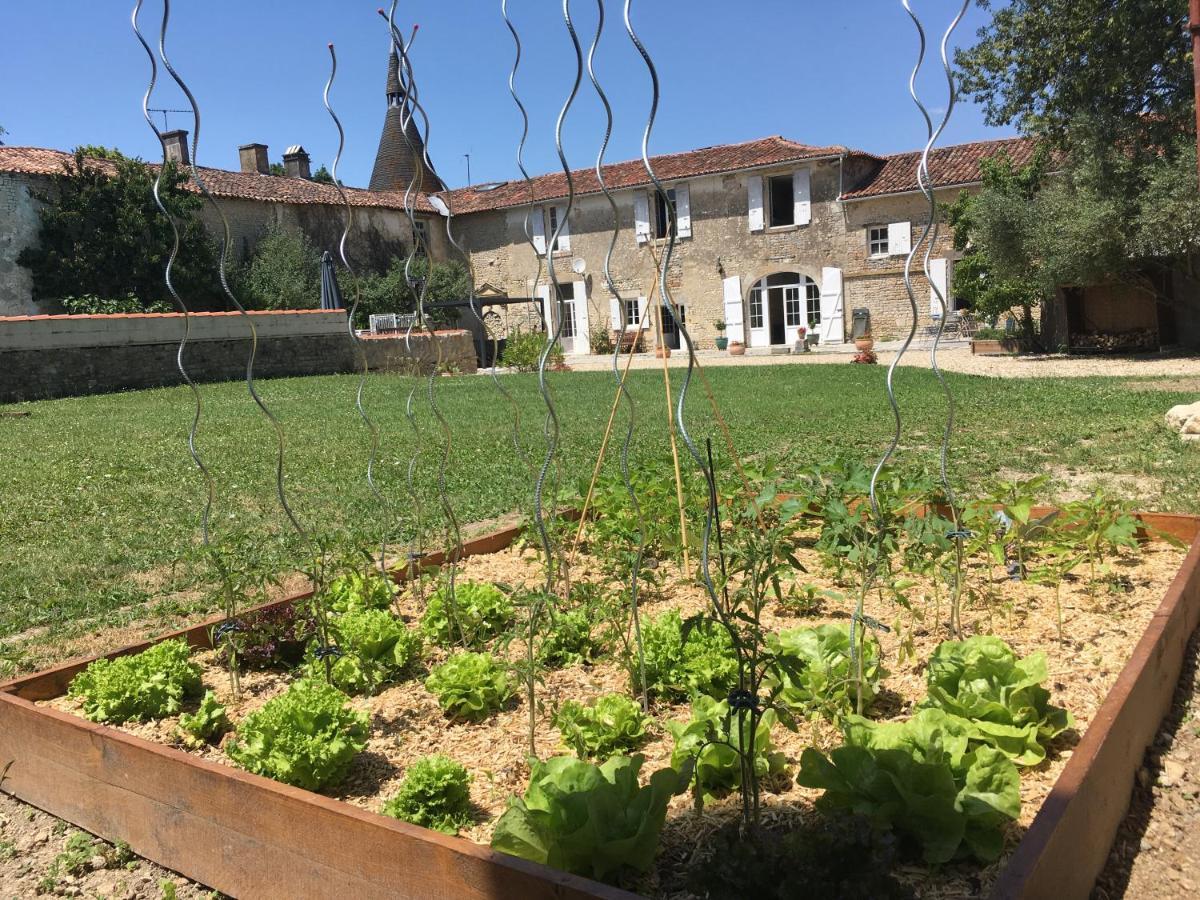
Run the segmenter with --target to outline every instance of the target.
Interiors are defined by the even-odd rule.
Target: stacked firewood
[[[1082,332],[1072,334],[1070,340],[1071,349],[1105,352],[1130,351],[1148,351],[1158,348],[1158,335],[1156,330],[1147,328],[1120,332]]]

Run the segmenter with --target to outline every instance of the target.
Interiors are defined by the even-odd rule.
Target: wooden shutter
[[[808,225],[811,220],[811,172],[807,168],[795,172],[793,176],[794,208],[794,219],[796,225]]]
[[[889,255],[908,255],[911,251],[911,222],[898,222],[888,224]]]
[[[623,326],[624,319],[621,301],[614,297],[610,301],[610,316],[611,326],[614,331],[620,331]]]
[[[646,296],[639,296],[637,299],[637,304],[639,319],[639,326],[641,330],[645,330],[649,327],[651,318],[647,306],[648,302]]]
[[[647,242],[650,236],[649,198],[645,192],[639,191],[634,197],[635,236],[639,244]]]
[[[589,323],[590,313],[586,282],[582,281],[574,281],[573,289],[576,330],[576,348],[585,348],[577,352],[586,352],[590,344],[590,332]]]
[[[820,306],[821,308],[820,343],[842,343],[844,339],[844,287],[842,269],[834,267],[823,267],[822,275]]]
[[[570,232],[566,206],[557,206],[557,216],[559,224],[559,233],[557,245],[558,250],[565,253],[570,251]]]
[[[949,306],[948,283],[948,267],[946,258],[933,258],[929,262],[930,298],[930,318],[940,318]]]
[[[546,250],[545,221],[544,210],[540,207],[535,207],[528,214],[528,221],[530,225],[530,231],[535,249],[538,254],[545,254]]]
[[[675,191],[677,226],[677,236],[681,238],[690,238],[692,234],[692,229],[690,207],[690,192],[687,184],[680,184],[675,186]]]
[[[734,276],[723,279],[724,300],[724,320],[726,324],[726,335],[730,341],[744,343],[743,308],[742,299],[741,280],[740,276]]]
[[[754,232],[761,232],[764,226],[763,179],[759,176],[750,176],[747,181],[748,195],[748,211],[749,231]]]

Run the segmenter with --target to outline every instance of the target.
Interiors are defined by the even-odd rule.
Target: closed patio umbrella
[[[321,310],[332,310],[344,308],[343,300],[338,284],[332,255],[325,250],[321,262]]]

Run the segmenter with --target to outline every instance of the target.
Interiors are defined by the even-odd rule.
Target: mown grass
[[[192,401],[182,388],[21,404],[31,416],[0,417],[0,642],[38,628],[38,643],[123,621],[195,613],[209,604],[198,586],[197,551],[203,486],[184,445]],[[1113,484],[1115,494],[1136,492],[1143,505],[1178,511],[1199,511],[1200,454],[1161,426],[1163,412],[1190,396],[1111,379],[999,380],[950,375],[958,411],[950,471],[968,489],[1001,469],[1137,477]],[[412,526],[403,475],[415,442],[403,414],[411,379],[372,376],[365,401],[382,434],[377,481],[395,506],[391,513],[379,508],[364,479],[369,439],[354,407],[355,376],[263,381],[262,393],[287,430],[287,493],[304,527],[319,533],[339,526],[372,535],[394,520],[401,531]],[[876,459],[891,433],[882,367],[789,365],[715,369],[707,373],[741,454],[786,454],[792,468],[843,453]],[[215,537],[242,530],[283,570],[295,566],[305,553],[274,498],[274,434],[239,383],[203,386],[205,408],[198,444],[216,479]],[[509,410],[486,377],[438,379],[438,402],[452,426],[454,446],[447,486],[460,522],[472,522],[512,511],[529,501],[530,475],[512,452]],[[573,481],[589,474],[613,400],[610,374],[565,372],[551,377],[560,412],[563,469]],[[905,428],[898,461],[933,466],[946,411],[940,388],[928,372],[902,368],[896,377]],[[639,404],[633,459],[667,454],[665,404],[658,372],[633,372],[630,384]],[[524,441],[540,460],[543,410],[533,375],[503,379],[521,408]],[[440,437],[421,387],[419,408],[425,450],[418,475],[427,516],[436,513],[436,466]],[[693,383],[688,421],[698,442],[709,436],[722,448],[699,381]]]

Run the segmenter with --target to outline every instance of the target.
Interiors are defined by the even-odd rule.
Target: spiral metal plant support
[[[245,381],[251,398],[272,427],[276,441],[275,486],[277,499],[289,523],[303,542],[311,544],[311,538],[293,511],[288,501],[284,485],[284,471],[286,452],[285,432],[279,419],[274,415],[257,390],[254,378],[254,369],[258,344],[257,330],[253,321],[230,287],[227,274],[228,259],[232,246],[232,238],[228,220],[221,206],[206,185],[198,170],[197,159],[201,128],[201,116],[198,103],[193,93],[171,63],[166,51],[166,39],[169,26],[171,6],[170,0],[163,0],[163,14],[158,46],[158,55],[164,67],[185,96],[193,115],[193,133],[191,158],[189,167],[192,181],[221,221],[222,233],[218,262],[218,274],[223,293],[247,325],[250,338],[250,347],[245,370]],[[322,604],[314,604],[318,619],[319,639],[323,653],[330,650],[328,624]],[[331,678],[331,662],[326,654],[326,677]]]
[[[688,430],[685,412],[687,395],[697,363],[695,345],[678,309],[668,284],[668,273],[677,238],[676,213],[667,203],[668,223],[667,245],[658,268],[660,298],[674,319],[688,352],[688,365],[676,404],[676,422],[680,436],[706,483],[708,499],[701,551],[701,577],[717,619],[729,634],[738,659],[739,682],[730,699],[738,698],[740,709],[750,712],[749,731],[751,742],[762,712],[746,680],[746,658],[728,610],[723,605],[712,577],[710,550],[718,515],[718,498],[714,467],[711,461],[711,449],[708,458],[702,453]],[[625,0],[624,21],[627,33],[646,66],[651,79],[652,99],[641,147],[643,165],[658,195],[666,197],[666,189],[656,174],[649,156],[649,144],[656,118],[661,95],[659,78],[652,57],[636,33],[632,21],[632,0]],[[745,744],[747,730],[739,726],[737,751],[743,774],[743,819],[747,824],[757,821],[759,808],[758,780],[753,771],[752,752]]]
[[[341,122],[330,102],[330,94],[337,72],[337,57],[334,43],[329,43],[328,47],[331,63],[330,73],[323,92],[323,102],[336,128],[338,135],[338,145],[332,165],[331,177],[345,208],[346,216],[343,230],[338,243],[339,257],[353,284],[354,299],[348,312],[347,329],[359,360],[360,374],[356,391],[355,406],[370,434],[370,447],[366,475],[367,484],[375,498],[387,512],[390,520],[390,505],[376,482],[375,471],[380,443],[380,431],[366,410],[363,400],[369,369],[365,347],[355,328],[355,319],[361,300],[361,288],[359,280],[346,252],[347,240],[354,223],[353,207],[337,175],[340,162],[345,146],[345,133]],[[387,530],[386,525],[381,536],[379,566],[381,575],[387,578]]]
[[[198,449],[197,436],[203,413],[202,396],[198,386],[190,376],[184,362],[185,352],[190,339],[191,323],[190,309],[176,290],[172,278],[173,267],[180,251],[180,232],[178,220],[167,208],[161,197],[162,174],[168,161],[162,134],[155,123],[148,107],[157,83],[158,69],[154,51],[140,30],[139,19],[144,0],[137,0],[131,16],[132,28],[137,39],[145,51],[150,65],[150,80],[142,101],[142,110],[145,120],[163,148],[163,165],[157,173],[153,187],[154,202],[162,215],[169,222],[172,233],[172,245],[164,271],[164,280],[168,291],[184,318],[184,330],[176,355],[176,367],[193,395],[194,409],[187,440],[190,455],[204,482],[205,490],[205,501],[201,516],[201,536],[204,547],[210,546],[210,520],[214,504],[215,486],[212,474]]]
[[[447,475],[453,452],[453,436],[449,424],[437,403],[435,387],[443,361],[441,347],[434,328],[425,311],[429,273],[418,289],[416,320],[424,326],[437,353],[436,363],[428,378],[427,393],[430,408],[443,434],[443,444],[437,472],[438,498],[446,520],[449,549],[448,561],[447,608],[452,622],[458,627],[455,594],[457,567],[462,551],[461,530],[448,494]],[[406,209],[414,236],[425,244],[416,227],[415,200],[423,179],[422,161],[430,173],[436,173],[428,152],[430,129],[429,119],[420,101],[409,51],[417,29],[406,43],[394,24],[397,1],[393,0],[387,19],[389,33],[400,56],[401,79],[405,90],[405,108],[401,124],[401,130],[417,165],[406,196]],[[416,150],[408,136],[408,125],[419,112],[421,119],[422,158],[417,161]],[[406,264],[406,279],[412,284],[411,268],[417,251],[416,240]],[[426,246],[425,259],[432,258]]]
[[[597,0],[598,20],[596,32],[588,53],[587,66],[589,77],[605,112],[606,127],[595,165],[595,170],[599,186],[611,209],[614,225],[603,267],[605,285],[621,311],[621,327],[612,358],[612,371],[619,392],[628,410],[625,435],[620,454],[620,469],[637,525],[637,547],[629,578],[630,606],[640,676],[643,709],[648,711],[649,705],[644,653],[638,604],[639,576],[645,554],[645,520],[631,477],[629,458],[635,427],[636,407],[619,366],[619,358],[627,330],[627,322],[624,314],[625,302],[614,282],[611,269],[612,259],[621,232],[618,207],[605,181],[603,172],[604,158],[612,135],[613,123],[612,107],[595,71],[595,58],[605,26],[605,0]]]

